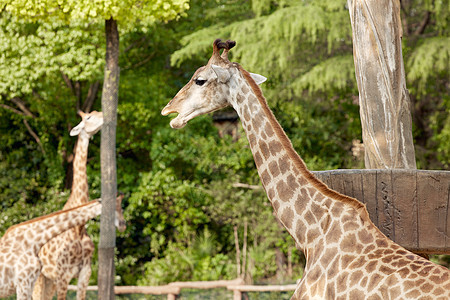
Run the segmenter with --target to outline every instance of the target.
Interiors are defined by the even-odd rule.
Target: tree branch
[[[2,108],[12,111],[14,113],[18,114],[22,116],[26,116],[27,115],[22,112],[16,109],[5,104],[0,104],[0,107],[4,107]]]
[[[143,65],[149,61],[155,56],[155,52],[154,52],[151,54],[143,60],[133,65],[128,67],[124,67],[123,70],[133,69],[139,67]]]
[[[97,80],[97,81],[90,85],[85,101],[82,107],[82,110],[85,112],[90,112],[92,108],[94,102],[97,96],[98,91],[100,83],[101,82]]]
[[[77,112],[80,108],[81,106],[81,82],[79,81],[75,81],[74,89],[74,93],[76,98],[76,106]]]
[[[42,144],[40,139],[36,133],[33,130],[26,119],[23,119],[23,121],[27,129],[30,134],[35,140],[39,146],[41,150],[41,151],[45,156],[45,151]]]
[[[422,34],[424,31],[429,22],[430,18],[430,11],[426,11],[425,15],[420,24],[414,32],[414,36],[415,34],[416,36]]]
[[[25,115],[26,116],[33,118],[36,118],[34,114],[27,108],[24,101],[18,97],[15,97],[11,99],[12,102],[17,105],[20,109]]]
[[[124,53],[128,52],[129,50],[133,49],[133,48],[138,46],[147,39],[147,36],[143,35],[145,36],[143,36],[129,45],[123,52]]]
[[[66,74],[61,71],[61,73],[62,77],[66,84],[69,89],[75,94],[74,88],[72,82]]]

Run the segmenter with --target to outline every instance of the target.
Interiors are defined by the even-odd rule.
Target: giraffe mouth
[[[178,113],[178,116],[171,120],[170,123],[171,128],[176,129],[180,129],[186,126],[187,123],[194,118],[200,115],[203,115],[217,110],[222,108],[224,106],[208,108],[209,107],[193,107],[188,110],[185,112],[180,112],[175,108],[171,108],[170,102],[161,112],[161,114],[165,116],[172,113]]]
[[[193,110],[190,111],[186,113],[179,113],[177,117],[176,117],[170,121],[170,126],[174,129],[180,129],[186,126],[188,122],[189,121],[198,115],[200,114],[195,112],[197,111],[193,109]]]
[[[180,129],[186,126],[187,122],[193,118],[195,117],[195,110],[193,109],[189,111],[186,113],[182,113],[170,107],[170,102],[161,112],[162,116],[166,116],[173,113],[178,113],[178,116],[171,120],[170,122],[170,126],[175,129]]]

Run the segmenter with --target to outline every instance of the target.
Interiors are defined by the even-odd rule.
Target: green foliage
[[[179,17],[179,15],[189,8],[188,0],[154,1],[148,1],[140,3],[133,1],[102,0],[92,1],[67,0],[61,1],[45,0],[35,3],[25,0],[6,0],[4,4],[4,9],[13,13],[14,15],[28,18],[32,20],[41,19],[52,18],[56,17],[66,21],[81,20],[106,20],[112,18],[127,27],[132,28],[134,23],[139,23],[145,26],[153,25],[156,21],[167,21]]]
[[[422,94],[426,92],[425,86],[432,78],[441,77],[446,74],[448,74],[449,61],[450,55],[450,37],[435,37],[426,39],[418,46],[415,48],[407,62],[408,72],[407,79],[411,82],[416,82],[418,86],[418,92]]]
[[[169,242],[167,250],[164,257],[160,258],[155,258],[151,261],[145,264],[145,275],[138,283],[142,285],[159,285],[168,283],[172,281],[193,281],[229,279],[233,278],[235,267],[228,256],[218,252],[218,244],[206,227],[201,236],[195,236],[193,241],[186,246]]]
[[[444,166],[448,169],[450,168],[450,98],[448,95],[444,97],[442,104],[438,109],[438,111],[434,113],[430,119],[432,123],[431,122],[431,127],[434,131],[433,140],[437,145],[438,154],[438,158]]]
[[[333,92],[346,90],[351,88],[353,92],[357,92],[353,59],[353,56],[349,55],[343,56],[336,56],[328,59],[314,66],[313,68],[293,82],[294,89],[299,95],[303,90],[307,90],[312,93],[323,91]]]
[[[181,42],[184,47],[174,53],[171,58],[172,65],[178,66],[187,59],[198,53],[209,53],[211,46],[211,36],[231,37],[237,41],[237,48],[232,50],[233,59],[237,60],[246,67],[255,71],[270,74],[287,69],[295,60],[296,51],[299,43],[311,43],[317,47],[322,47],[314,43],[329,29],[328,45],[324,50],[338,44],[338,41],[349,37],[352,29],[347,25],[343,31],[341,25],[348,14],[343,5],[340,10],[324,10],[315,4],[303,4],[295,2],[285,7],[279,8],[269,15],[237,21],[226,26],[219,24],[200,30],[184,37]],[[280,74],[274,73],[275,77]]]
[[[74,21],[67,25],[55,19],[48,23],[30,23],[4,12],[0,15],[0,53],[1,51],[0,62],[2,66],[0,70],[0,96],[9,98],[22,96],[26,94],[31,94],[34,89],[38,89],[42,77],[47,76],[54,79],[63,73],[73,80],[85,81],[99,78],[102,71],[105,50],[103,37],[98,25],[79,21]]]

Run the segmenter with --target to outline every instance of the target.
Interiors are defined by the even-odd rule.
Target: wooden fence
[[[185,288],[194,289],[203,289],[226,288],[233,292],[233,300],[241,300],[243,293],[250,292],[271,292],[294,291],[296,287],[296,284],[286,285],[244,285],[244,281],[239,278],[232,280],[204,281],[180,282],[173,282],[166,285],[158,286],[115,286],[114,289],[115,294],[137,294],[160,295],[167,295],[167,300],[175,300],[181,292],[181,289]],[[98,286],[89,286],[87,291],[98,291]],[[73,285],[69,285],[69,290],[77,290],[77,286]]]

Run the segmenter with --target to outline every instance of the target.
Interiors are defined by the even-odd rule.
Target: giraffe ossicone
[[[292,298],[299,299],[418,299],[450,299],[450,271],[419,256],[410,252],[386,237],[371,221],[364,205],[355,199],[341,194],[329,188],[311,173],[293,147],[290,141],[270,109],[258,85],[263,79],[249,73],[238,64],[228,61],[228,51],[237,44],[232,41],[222,41],[218,39],[213,42],[213,53],[206,66],[199,68],[188,82],[162,110],[162,114],[178,113],[177,117],[171,120],[170,125],[174,128],[182,128],[194,117],[229,106],[235,109],[245,130],[260,178],[277,217],[293,238],[306,257],[305,271]]]

